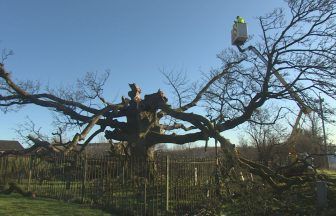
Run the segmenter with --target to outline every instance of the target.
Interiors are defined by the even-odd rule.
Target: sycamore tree
[[[313,103],[317,92],[322,92],[327,98],[336,99],[336,75],[335,71],[336,49],[335,0],[286,0],[288,7],[284,9],[276,9],[264,16],[258,18],[260,26],[260,35],[253,40],[246,42],[255,46],[267,60],[267,65],[252,53],[241,53],[234,49],[226,49],[219,56],[223,63],[220,69],[212,71],[196,88],[176,82],[170,82],[179,97],[178,106],[171,106],[163,92],[159,90],[154,93],[142,96],[141,88],[135,84],[129,84],[130,90],[127,97],[122,97],[120,103],[113,103],[106,100],[102,95],[104,84],[107,80],[107,76],[100,77],[95,74],[89,74],[80,81],[80,88],[69,90],[43,90],[39,84],[29,81],[14,81],[15,72],[10,73],[2,63],[0,67],[0,107],[5,111],[19,108],[24,105],[34,104],[49,109],[62,115],[67,123],[81,125],[81,130],[68,142],[64,143],[64,154],[72,151],[77,144],[81,143],[83,147],[99,134],[104,132],[106,139],[126,142],[131,156],[135,158],[148,159],[151,155],[151,148],[161,143],[183,144],[213,138],[220,143],[226,158],[247,168],[252,172],[261,176],[275,188],[281,188],[299,181],[299,179],[290,179],[277,174],[265,166],[250,161],[240,157],[221,133],[234,128],[246,122],[251,121],[258,123],[254,116],[257,110],[268,103],[281,102],[283,108],[279,108],[274,115],[272,122],[276,121],[282,111],[293,99],[289,93],[294,90],[312,110],[317,109],[317,104]],[[282,85],[275,76],[273,67],[284,77],[288,85]],[[185,96],[185,88],[192,88],[197,90],[192,95]]]

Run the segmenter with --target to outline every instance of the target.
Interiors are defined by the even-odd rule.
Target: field
[[[17,194],[13,194],[11,195],[0,195],[0,215],[4,215],[9,216],[13,215],[14,216],[21,215],[19,216],[40,215],[51,215],[55,216],[60,215],[65,216],[63,215],[83,216],[81,215],[90,216],[95,216],[99,215],[106,216],[111,214],[109,214],[97,209],[91,209],[78,204],[67,203],[65,202],[49,199],[35,198],[37,199],[27,198]]]

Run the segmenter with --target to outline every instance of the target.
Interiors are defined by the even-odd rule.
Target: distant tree
[[[256,114],[254,118],[258,123],[253,122],[255,121],[250,121],[246,130],[246,131],[249,136],[251,145],[256,148],[258,156],[258,161],[263,164],[267,166],[269,161],[272,161],[276,151],[280,146],[285,145],[284,143],[288,136],[287,137],[286,131],[284,127],[281,123],[271,123],[271,114],[272,108],[271,111],[267,110],[259,110]]]
[[[323,143],[323,139],[322,136],[315,135],[313,131],[306,129],[301,129],[303,130],[299,130],[295,136],[294,140],[296,148],[298,152],[302,153],[306,152],[311,154],[322,153],[321,151]]]

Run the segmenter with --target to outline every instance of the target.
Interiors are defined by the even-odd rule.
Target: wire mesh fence
[[[107,209],[120,215],[166,215],[170,213],[177,214],[188,211],[215,199],[214,174],[216,170],[216,162],[214,158],[208,159],[172,159],[161,157],[154,161],[122,160],[104,156],[99,158],[88,158],[83,155],[63,156],[57,156],[44,157],[30,156],[8,156],[0,158],[0,185],[4,186],[13,181],[26,190],[35,192],[37,196],[57,199],[72,202],[85,203],[90,205]]]

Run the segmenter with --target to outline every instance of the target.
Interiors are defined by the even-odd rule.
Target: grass
[[[27,198],[22,196],[18,194],[13,194],[11,195],[0,195],[0,215],[13,216],[48,215],[58,216],[58,215],[62,216],[66,215],[79,216],[101,216],[99,215],[106,216],[111,214],[106,213],[101,210],[88,208],[78,204],[72,204],[60,201],[49,199],[35,198],[37,199]]]
[[[327,170],[323,169],[325,170],[318,170],[319,175],[320,174],[324,174],[329,176],[330,178],[335,179],[336,179],[336,170]]]

